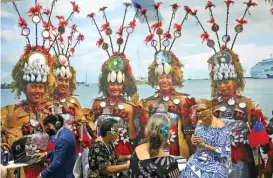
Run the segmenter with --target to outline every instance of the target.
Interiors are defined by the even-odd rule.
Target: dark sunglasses
[[[211,108],[209,106],[208,108],[204,108],[202,109],[196,110],[196,113],[204,112],[205,111]]]

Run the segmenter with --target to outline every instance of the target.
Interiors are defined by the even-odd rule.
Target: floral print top
[[[98,141],[94,143],[90,149],[88,156],[88,161],[89,165],[88,176],[90,178],[100,177],[107,178],[115,178],[118,176],[115,174],[107,174],[102,171],[110,165],[117,165],[118,159],[118,155],[114,152],[114,148],[112,144],[108,147],[102,142],[100,141]]]

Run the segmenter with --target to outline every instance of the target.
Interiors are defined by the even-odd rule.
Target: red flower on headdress
[[[212,24],[216,23],[215,22],[215,20],[212,16],[208,22]]]
[[[22,55],[27,56],[28,55],[30,50],[31,50],[31,48],[30,44],[26,44],[26,46],[24,48],[24,54]]]
[[[147,35],[144,41],[145,41],[145,42],[147,46],[147,43],[151,41],[153,39],[154,35],[155,34],[149,34],[151,35]]]
[[[101,8],[100,7],[99,12],[101,11],[105,11],[106,8],[109,8],[105,6]]]
[[[230,4],[234,4],[235,2],[231,0],[225,0],[227,1],[223,1],[225,2],[227,7],[231,6],[230,5]]]
[[[52,25],[50,22],[46,23],[48,22],[43,22],[43,27],[47,29],[53,26]]]
[[[178,8],[182,7],[181,6],[177,4],[179,3],[173,3],[175,4],[170,5],[175,12]]]
[[[126,59],[126,55],[123,53],[117,52],[119,51],[114,51],[112,56],[116,56],[114,55],[119,56],[120,56],[124,59]]]
[[[140,14],[141,12],[141,15],[146,15],[147,11],[147,9],[142,9],[144,10],[141,10]]]
[[[71,1],[71,3],[73,7],[73,11],[79,13],[80,12],[78,4],[74,3],[76,2]]]
[[[243,19],[238,20],[240,19],[236,19],[236,20],[238,23],[244,25],[242,24],[247,24],[247,21],[246,20],[242,18]]]
[[[201,34],[202,43],[209,38],[209,34],[206,32],[205,32]]]
[[[174,27],[176,31],[180,31],[181,33],[182,29],[182,26],[179,24],[175,23],[174,26]]]
[[[136,3],[134,3],[134,7],[137,9],[141,9],[142,7],[140,4]]]
[[[214,5],[211,1],[208,1],[206,6],[205,9],[213,7],[215,7],[215,3]]]
[[[57,16],[55,17],[59,20],[64,20],[64,17],[62,16]]]
[[[92,18],[94,17],[95,13],[91,13],[87,15],[87,17]]]
[[[23,28],[28,26],[28,25],[25,19],[21,17],[19,17],[18,22],[18,26]]]
[[[163,39],[167,38],[168,39],[172,39],[172,36],[168,31],[163,34]]]
[[[77,24],[76,26],[75,24],[71,26],[71,34],[75,34],[73,33],[77,32],[77,28],[76,30],[77,26]]]
[[[110,23],[108,22],[107,22],[101,26],[101,31],[105,31],[106,29],[110,27]]]
[[[160,21],[156,23],[151,26],[152,30],[153,28],[153,34],[154,32],[154,31],[160,27],[162,27],[162,22]]]
[[[270,11],[273,16],[273,8],[271,8]]]
[[[155,8],[153,9],[158,10],[161,5],[162,4],[164,4],[162,2],[158,2],[152,6]]]
[[[129,26],[134,29],[135,29],[136,25],[136,20],[135,19],[131,21],[130,21],[128,26]]]
[[[48,16],[50,14],[50,10],[48,8],[44,10],[43,13],[44,14]]]
[[[72,36],[69,36],[67,37],[69,41],[72,41]]]
[[[101,37],[96,43],[97,46],[100,47],[104,41],[103,37],[102,39]]]
[[[68,21],[66,20],[60,20],[59,22],[59,26],[67,26],[68,25]]]
[[[62,35],[60,35],[57,40],[61,42],[63,42],[64,41]]]
[[[258,6],[257,3],[253,2],[252,1],[252,0],[247,1],[249,2],[245,2],[243,3],[247,5],[247,7],[249,7],[254,6],[252,7],[257,6]]]
[[[122,3],[127,7],[131,7],[132,5],[132,3],[126,2]]]
[[[70,50],[72,54],[75,52],[75,48],[71,48]]]
[[[221,50],[225,50],[226,49],[226,45],[224,43],[221,47]]]
[[[184,9],[186,12],[191,14],[192,11],[190,7],[188,6],[184,6]]]
[[[116,34],[120,36],[122,36],[123,33],[123,29],[127,27],[121,25],[119,29]]]
[[[84,39],[84,35],[80,33],[79,34],[77,37],[78,42],[79,41],[83,41]]]
[[[36,5],[30,8],[28,12],[29,16],[32,17],[35,15],[39,14],[41,12],[42,6],[41,7],[38,3],[38,5]]]
[[[197,10],[192,10],[191,13],[191,15],[195,16],[197,14]]]

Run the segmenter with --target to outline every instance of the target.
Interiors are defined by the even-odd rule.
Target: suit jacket
[[[73,173],[73,169],[76,159],[76,144],[75,137],[69,129],[63,127],[57,134],[56,137],[56,142],[55,146],[54,151],[48,152],[47,154],[47,158],[51,158],[51,163],[48,168],[41,172],[41,177],[44,178],[74,178]]]

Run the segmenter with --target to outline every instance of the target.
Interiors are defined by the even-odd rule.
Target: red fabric
[[[170,142],[169,147],[170,155],[179,156],[180,155],[179,146],[178,144],[174,142]]]
[[[76,155],[78,155],[78,154],[83,152],[83,149],[79,140],[77,138],[76,140]]]
[[[34,165],[36,166],[28,166],[24,167],[24,171],[25,175],[26,178],[37,178],[41,172],[45,169],[45,167],[38,165]]]
[[[49,143],[46,148],[45,151],[46,152],[53,151],[55,146],[55,142],[49,142]]]
[[[259,132],[254,131],[254,129],[251,129],[251,131],[249,135],[248,136],[249,143],[251,147],[252,148],[257,146],[262,145],[269,143],[269,137],[266,132],[265,130],[257,131]]]
[[[84,147],[86,147],[90,148],[92,143],[91,144],[92,138],[87,131],[86,129],[82,124],[81,131],[81,141]]]
[[[132,145],[128,142],[127,141],[125,145],[123,142],[124,141],[119,140],[118,145],[115,146],[115,152],[119,155],[131,155],[133,152],[134,151]]]
[[[231,148],[232,157],[232,161],[233,163],[237,163],[239,161],[245,161],[249,163],[250,163],[254,160],[253,159],[251,155],[249,155],[249,152],[246,146],[247,145],[240,144],[239,145],[235,147],[233,145]]]

